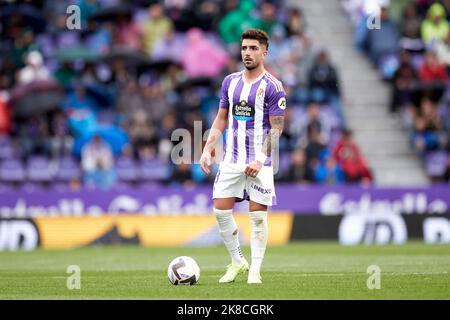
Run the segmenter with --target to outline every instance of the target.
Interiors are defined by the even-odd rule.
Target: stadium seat
[[[446,169],[448,159],[448,155],[446,151],[434,151],[427,153],[425,159],[426,170],[429,176],[432,177],[439,177],[443,175]]]
[[[73,158],[69,157],[64,157],[59,160],[58,169],[56,174],[56,178],[58,181],[67,182],[73,180],[77,180],[81,179],[81,174],[82,176],[81,170],[78,164]]]
[[[154,159],[152,160],[142,160],[139,164],[139,175],[143,180],[152,181],[163,181],[169,179],[170,175],[170,171],[167,165],[163,163],[158,159]]]
[[[0,168],[0,179],[1,181],[10,182],[22,182],[26,179],[24,167],[21,161],[20,161],[16,159],[6,159],[1,163]]]
[[[130,182],[134,182],[138,180],[139,174],[138,169],[134,160],[130,157],[121,156],[116,160],[116,164],[115,165],[118,176],[121,181]]]
[[[34,182],[49,182],[53,179],[54,175],[54,170],[51,166],[50,161],[46,157],[38,156],[33,156],[28,160],[26,168],[26,174],[29,181]]]
[[[0,138],[0,159],[2,159],[11,158],[13,155],[13,148],[9,137],[7,136],[1,135]]]

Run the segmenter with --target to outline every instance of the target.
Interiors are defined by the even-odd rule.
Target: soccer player
[[[266,248],[268,238],[267,207],[275,204],[274,173],[272,158],[284,125],[284,114],[286,106],[286,96],[281,82],[265,70],[264,60],[268,53],[269,37],[263,30],[251,29],[242,33],[241,40],[241,56],[245,69],[226,76],[222,83],[220,105],[200,159],[201,168],[208,175],[211,171],[212,159],[216,144],[222,140],[222,133],[227,128],[225,153],[219,167],[214,184],[213,193],[214,211],[220,234],[232,260],[224,276],[220,278],[219,283],[233,282],[239,274],[248,272],[248,283],[253,284],[262,283],[260,271]],[[238,236],[238,229],[232,213],[235,201],[249,200],[249,212],[251,224],[251,267],[242,254]]]

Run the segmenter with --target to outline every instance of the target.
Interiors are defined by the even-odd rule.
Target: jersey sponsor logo
[[[254,107],[244,100],[243,100],[236,104],[234,105],[232,111],[233,117],[237,120],[246,121],[253,120],[255,115],[255,111]]]
[[[278,107],[283,110],[286,108],[286,99],[283,97],[279,99],[278,102]]]

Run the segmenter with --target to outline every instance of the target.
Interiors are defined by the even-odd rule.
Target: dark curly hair
[[[244,31],[241,36],[241,42],[245,39],[250,39],[257,40],[260,44],[265,45],[268,50],[269,46],[269,38],[268,34],[264,31],[259,29],[249,29],[245,31]]]

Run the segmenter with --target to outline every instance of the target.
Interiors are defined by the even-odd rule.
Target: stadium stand
[[[90,187],[107,189],[156,183],[175,184],[210,183],[215,176],[206,177],[196,165],[174,165],[170,160],[170,153],[174,144],[171,140],[172,131],[179,127],[194,132],[194,120],[202,121],[204,130],[209,128],[217,111],[220,84],[225,75],[243,68],[240,61],[239,36],[245,28],[256,27],[267,31],[271,37],[267,69],[283,82],[288,98],[285,130],[280,142],[280,169],[276,176],[277,181],[306,184],[373,183],[373,176],[358,146],[353,140],[342,111],[339,72],[331,61],[329,52],[315,48],[313,38],[308,33],[306,18],[298,8],[291,8],[282,1],[180,1],[174,2],[102,0],[53,1],[44,0],[32,2],[0,2],[2,33],[0,46],[0,184],[5,188],[20,188],[29,184],[39,188],[53,187],[75,189]],[[440,141],[425,150],[431,172],[439,177],[444,175],[444,144]],[[66,23],[69,16],[65,9],[73,3],[81,8],[81,30],[68,30]],[[103,141],[101,150],[111,158],[107,163],[87,159],[93,138]],[[440,113],[446,111],[448,92],[441,94],[445,102],[438,104]],[[404,95],[397,92],[396,97],[403,99]]]
[[[450,33],[449,25],[450,17],[450,1],[411,1],[381,2],[381,30],[368,30],[364,26],[369,10],[368,1],[348,0],[340,2],[355,24],[355,44],[372,62],[382,80],[389,84],[392,93],[389,108],[391,114],[400,116],[402,128],[408,133],[410,147],[422,161],[427,174],[431,181],[437,183],[450,183],[450,117],[449,110],[450,84],[449,80],[450,62],[448,58]],[[386,25],[391,31],[382,31]],[[385,38],[392,37],[392,41]]]

